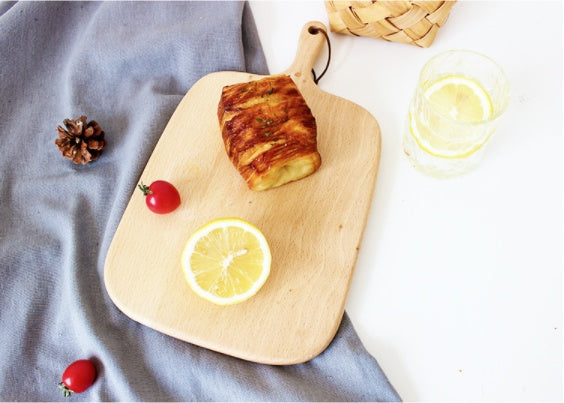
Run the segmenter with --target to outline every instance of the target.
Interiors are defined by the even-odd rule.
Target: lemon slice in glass
[[[269,276],[271,263],[271,255],[268,243],[260,230],[249,222],[238,218],[221,218],[209,222],[195,231],[189,238],[182,254],[181,261],[186,280],[194,292],[206,300],[219,305],[231,305],[245,301],[257,293]]]
[[[446,76],[430,84],[424,91],[424,96],[436,112],[453,120],[460,123],[459,131],[445,130],[441,121],[434,115],[428,116],[425,122],[416,116],[410,114],[410,132],[420,147],[431,155],[444,158],[464,158],[472,154],[482,147],[490,137],[491,133],[484,137],[478,138],[469,137],[465,138],[461,134],[468,130],[470,125],[486,121],[493,116],[493,105],[490,97],[486,90],[477,82],[464,76]]]
[[[486,120],[492,116],[493,112],[493,105],[490,97],[486,90],[477,82],[469,78],[462,76],[446,76],[434,82],[426,89],[424,94],[434,108],[440,113],[460,122],[476,123]]]

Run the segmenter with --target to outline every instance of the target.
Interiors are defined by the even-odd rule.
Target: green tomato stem
[[[144,196],[147,196],[148,194],[152,194],[152,192],[149,187],[145,185],[141,182],[138,185],[139,189],[143,192]]]
[[[71,397],[72,393],[72,391],[66,387],[66,385],[62,382],[58,384],[59,388],[62,389],[64,397],[68,397],[67,398]]]

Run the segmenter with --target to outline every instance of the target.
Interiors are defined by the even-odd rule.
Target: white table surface
[[[563,198],[562,85],[563,81],[562,2],[458,1],[431,47],[426,49],[379,40],[329,33],[333,56],[327,73],[319,83],[321,89],[357,103],[374,115],[381,127],[382,151],[378,178],[346,309],[363,343],[378,362],[405,401],[547,401],[562,400],[562,338]],[[512,85],[511,102],[498,130],[487,147],[485,157],[478,169],[465,176],[446,180],[427,177],[412,168],[401,151],[401,140],[407,108],[421,67],[432,55],[454,48],[472,49],[490,56],[505,68]],[[314,20],[329,24],[323,1],[250,1],[270,71],[278,74],[290,66],[295,54],[299,32],[307,22]],[[326,60],[326,50],[320,56],[316,70],[320,72]]]

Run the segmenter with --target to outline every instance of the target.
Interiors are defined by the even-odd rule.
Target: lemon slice
[[[441,114],[461,123],[460,130],[465,131],[464,125],[485,121],[492,117],[494,108],[490,97],[486,90],[477,82],[464,76],[446,76],[434,82],[425,89],[424,95],[435,110]],[[465,158],[477,151],[487,142],[492,133],[482,138],[466,138],[459,132],[451,132],[444,130],[440,120],[433,116],[428,116],[425,122],[410,113],[410,132],[417,143],[423,150],[432,155],[443,158]]]
[[[186,280],[194,292],[203,298],[218,305],[230,305],[242,302],[255,295],[264,284],[270,273],[271,255],[268,244],[264,236],[258,228],[248,222],[238,218],[221,218],[209,222],[195,231],[188,239],[181,258],[182,265]]]
[[[424,95],[430,102],[435,109],[441,113],[461,122],[466,122],[475,123],[486,120],[492,116],[493,112],[493,107],[491,99],[488,93],[478,82],[463,76],[446,76],[432,83],[425,91]]]

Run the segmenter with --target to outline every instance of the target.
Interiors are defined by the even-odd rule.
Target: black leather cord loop
[[[327,63],[324,69],[321,74],[317,77],[315,72],[312,68],[313,80],[316,85],[325,74],[326,73],[330,63],[331,57],[331,46],[329,38],[327,32],[323,29],[318,27],[312,26],[308,28],[308,32],[315,35],[321,32],[325,37],[328,47],[328,58]]]

